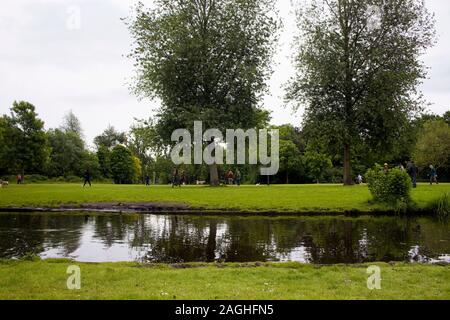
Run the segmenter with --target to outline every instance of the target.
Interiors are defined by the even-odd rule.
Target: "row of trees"
[[[306,111],[301,132],[307,139],[304,149],[293,141],[284,138],[281,145],[286,182],[294,168],[303,167],[315,181],[334,163],[343,168],[342,181],[347,185],[352,184],[354,174],[360,164],[371,165],[382,159],[403,160],[410,155],[416,135],[412,134],[415,118],[421,113],[424,102],[417,87],[426,76],[426,68],[419,57],[435,42],[435,21],[422,0],[312,0],[298,8],[295,64],[296,74],[287,85],[286,99]],[[136,14],[127,21],[134,41],[134,49],[130,55],[136,65],[135,93],[143,97],[158,97],[162,102],[155,127],[165,143],[170,146],[170,133],[177,128],[191,128],[194,120],[201,120],[210,128],[240,128],[244,129],[267,125],[268,115],[260,104],[260,97],[265,92],[267,79],[271,73],[271,59],[275,49],[280,22],[274,8],[275,0],[198,0],[194,1],[168,0],[156,0],[156,9],[147,9],[140,3],[136,8]],[[211,185],[218,185],[218,167],[214,163],[210,167]]]
[[[84,140],[80,122],[72,112],[67,113],[61,126],[57,128],[46,131],[44,127],[44,122],[39,118],[33,105],[23,101],[14,103],[10,111],[10,115],[3,115],[0,119],[0,176],[34,174],[43,175],[47,177],[77,180],[88,171],[94,178],[103,179],[111,179],[118,183],[129,183],[138,182],[141,172],[141,165],[139,159],[123,144],[127,141],[125,133],[118,133],[111,127],[95,139],[96,150],[92,151],[88,149]]]
[[[286,98],[306,111],[301,130],[288,126],[281,127],[281,170],[275,181],[282,182],[341,181],[347,185],[353,183],[354,176],[377,162],[403,163],[414,156],[418,162],[446,166],[447,136],[442,120],[424,125],[433,116],[421,116],[424,104],[417,86],[426,76],[426,68],[419,58],[434,42],[434,19],[421,0],[311,0],[298,10],[298,34],[295,59],[296,74],[287,85]],[[269,126],[269,113],[261,106],[261,98],[267,89],[266,83],[271,73],[271,60],[276,48],[278,34],[281,24],[275,9],[275,0],[156,0],[155,9],[148,9],[141,3],[136,6],[134,15],[127,20],[134,47],[130,55],[136,69],[134,93],[143,98],[159,98],[161,105],[154,122],[141,121],[134,125],[128,134],[115,132],[111,127],[95,139],[96,153],[85,153],[84,161],[97,159],[99,175],[113,179],[119,183],[136,181],[136,176],[167,172],[160,180],[167,180],[172,166],[166,155],[172,144],[171,133],[178,128],[192,129],[194,121],[203,121],[205,127],[223,130],[230,128],[261,128]],[[27,140],[14,140],[3,155],[15,170],[42,170],[42,161],[56,151],[63,138],[71,140],[73,150],[85,149],[71,129],[66,128],[50,131],[52,145],[30,156],[27,144],[46,146],[42,121],[35,120],[36,136],[17,135]],[[183,168],[187,176],[209,181],[213,185],[219,184],[221,171],[228,169],[212,163],[207,174],[201,165]],[[5,128],[8,136],[21,130],[17,120],[21,110],[14,105],[12,115],[1,120]],[[84,164],[78,169],[61,169],[69,164],[55,159],[54,175],[66,175],[70,172],[78,172],[88,165]],[[245,166],[241,169],[250,180],[259,181],[255,168]],[[439,135],[438,144],[416,139],[423,128],[423,140]],[[426,158],[434,150],[442,151],[439,160]],[[442,128],[442,133],[436,133],[434,128]]]
[[[147,177],[158,183],[166,183],[170,182],[173,165],[168,154],[169,149],[157,132],[157,128],[152,121],[136,121],[127,132],[118,132],[111,126],[94,139],[94,150],[89,150],[84,140],[81,123],[72,112],[68,112],[59,128],[45,130],[43,121],[39,119],[34,106],[26,102],[14,102],[10,115],[0,116],[0,177],[14,174],[37,174],[62,180],[78,181],[88,169],[94,178],[123,183],[140,183]],[[280,172],[269,180],[273,183],[283,183],[342,182],[343,167],[341,158],[335,154],[305,127],[301,129],[291,125],[271,126],[280,131]],[[373,165],[374,161],[402,164],[413,158],[420,167],[425,168],[431,163],[438,168],[441,177],[450,178],[450,110],[442,117],[425,113],[408,124],[408,129],[400,137],[400,141],[407,142],[403,147],[389,153],[385,153],[374,160],[366,154],[353,154],[355,173],[363,173]],[[181,166],[187,183],[193,183],[197,180],[208,181],[210,172],[205,165]],[[266,183],[265,178],[259,176],[259,170],[256,166],[244,165],[239,167],[245,183]],[[218,176],[223,178],[228,169],[236,170],[234,166],[223,166],[218,168]],[[422,170],[425,175],[427,170]]]

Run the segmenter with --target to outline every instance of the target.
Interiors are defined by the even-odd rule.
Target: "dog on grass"
[[[0,179],[0,188],[4,187],[5,188],[9,186],[9,182],[7,181],[1,181]]]

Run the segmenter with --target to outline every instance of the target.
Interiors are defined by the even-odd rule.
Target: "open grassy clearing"
[[[66,260],[22,261],[2,260],[0,264],[0,299],[189,299],[265,299],[269,300],[288,299],[450,299],[450,266],[442,266],[376,263],[381,267],[381,290],[368,290],[367,285],[367,265],[345,265],[325,266],[303,265],[295,263],[267,264],[224,264],[188,265],[175,267],[167,265],[140,265],[136,263],[110,263],[92,264],[72,262]],[[69,265],[79,265],[81,272],[81,290],[68,290],[66,283],[69,276],[66,272]]]
[[[367,212],[387,209],[380,205],[370,203],[371,196],[367,187],[363,186],[344,187],[340,185],[295,185],[283,186],[279,185],[269,186],[237,186],[215,188],[200,186],[186,186],[179,188],[172,188],[168,186],[157,186],[147,187],[139,185],[117,185],[101,184],[95,185],[91,188],[83,188],[77,184],[33,184],[29,185],[12,185],[7,188],[0,189],[0,207],[32,207],[45,206],[56,207],[63,204],[70,204],[75,205],[93,202],[162,202],[187,204],[196,208],[219,209],[234,209],[246,211],[303,212],[333,212],[356,211]],[[412,197],[419,208],[424,208],[431,201],[446,192],[450,192],[450,184],[443,184],[431,186],[422,183],[418,188],[412,191]]]

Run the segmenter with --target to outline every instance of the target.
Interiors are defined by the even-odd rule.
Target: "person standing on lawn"
[[[181,187],[182,185],[186,185],[187,181],[186,180],[186,175],[184,170],[182,170],[180,174],[180,179],[179,186]]]
[[[414,162],[415,161],[412,161],[409,169],[409,173],[411,177],[413,185],[413,188],[417,188],[417,183],[418,169]]]
[[[433,183],[439,184],[437,178],[437,172],[436,168],[432,165],[430,165],[430,185],[433,185]]]
[[[173,168],[172,177],[172,188],[179,185],[178,170],[178,168],[176,167]]]
[[[235,175],[235,179],[237,186],[240,186],[241,182],[241,174],[238,168],[237,167]]]
[[[227,181],[228,179],[228,184],[231,185],[233,184],[234,176],[234,174],[232,170],[230,169],[229,169],[226,175]]]
[[[85,187],[87,183],[88,183],[90,187],[92,186],[91,183],[91,174],[88,168],[85,172],[84,177],[84,182],[83,187]]]

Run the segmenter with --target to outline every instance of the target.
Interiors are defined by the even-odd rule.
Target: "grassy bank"
[[[196,207],[214,209],[234,209],[248,211],[304,212],[335,212],[354,211],[367,212],[386,209],[379,205],[370,203],[371,197],[367,186],[344,187],[340,185],[302,185],[280,186],[259,186],[223,187],[217,188],[190,186],[173,189],[167,186],[146,187],[135,185],[130,186],[101,184],[95,185],[91,188],[83,188],[77,184],[34,184],[18,186],[14,185],[0,189],[0,207],[48,206],[53,207],[63,204],[71,204],[76,205],[92,202],[164,202],[187,204]],[[417,189],[413,190],[412,197],[419,208],[424,208],[431,201],[446,192],[450,192],[450,184],[442,184],[438,186],[430,186],[422,183]]]
[[[381,290],[368,290],[367,285],[367,265],[347,266],[341,265],[320,267],[293,263],[277,264],[262,264],[256,267],[252,264],[244,266],[236,264],[174,267],[166,265],[141,265],[134,263],[113,263],[91,264],[72,262],[63,260],[31,261],[20,261],[2,260],[0,264],[0,299],[190,299],[265,299],[269,300],[290,299],[450,299],[450,266],[413,265],[399,264],[394,265],[378,263],[381,268]],[[68,276],[67,267],[74,264],[79,265],[81,272],[81,290],[68,290],[66,284]]]

